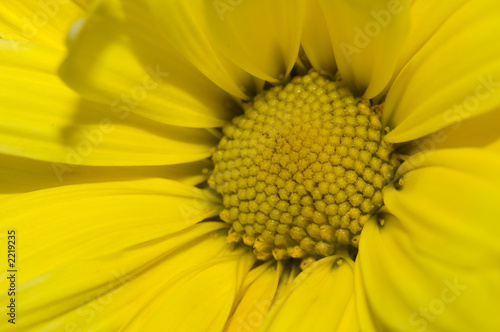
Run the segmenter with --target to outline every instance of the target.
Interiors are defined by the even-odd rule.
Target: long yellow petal
[[[200,160],[210,156],[210,148],[216,144],[216,138],[205,130],[174,127],[160,124],[135,115],[126,108],[114,108],[110,105],[100,104],[81,99],[78,95],[64,85],[54,73],[62,55],[61,51],[25,43],[15,52],[8,48],[9,41],[0,41],[1,74],[0,89],[0,152],[13,155],[65,164],[86,165],[153,165],[170,164]]]
[[[131,167],[120,166],[112,167],[72,166],[61,164],[44,162],[0,154],[0,197],[17,194],[60,186],[89,183],[123,181],[132,181],[149,178],[166,178],[191,185],[196,185],[207,179],[208,175],[207,170],[211,168],[211,163],[207,161],[202,161],[177,165],[155,166]]]
[[[224,223],[203,223],[155,240],[134,245],[109,253],[99,252],[98,248],[87,257],[76,257],[72,262],[27,281],[22,271],[33,274],[35,267],[27,262],[23,264],[20,262],[17,299],[22,304],[23,320],[20,316],[12,330],[35,331],[56,330],[67,331],[72,329],[117,331],[136,319],[135,315],[144,310],[161,295],[163,288],[171,284],[173,280],[216,259],[220,260],[219,256],[226,251],[227,244],[223,235],[226,231]],[[93,233],[88,233],[87,237],[90,241]],[[23,233],[19,232],[20,246]],[[57,242],[65,242],[60,237]]]
[[[224,331],[257,331],[267,315],[270,308],[277,289],[278,283],[281,277],[283,270],[283,265],[280,263],[273,263],[269,262],[251,270],[244,281],[242,288],[243,292],[242,297],[238,303],[234,312],[226,324]]]
[[[383,91],[392,77],[400,52],[409,32],[409,1],[363,0],[352,1],[348,0],[320,0],[326,18],[338,67],[343,79],[359,94],[367,98],[373,98]]]
[[[148,10],[145,3],[138,1],[128,1],[110,0],[97,3],[71,45],[69,54],[62,65],[60,72],[65,82],[78,92],[89,99],[107,104],[118,111],[129,111],[159,122],[177,126],[206,128],[222,126],[235,115],[236,105],[231,97],[205,77],[175,50],[154,23],[152,15]]]
[[[469,1],[451,13],[447,20],[443,22],[426,43],[404,68],[394,82],[388,93],[383,113],[383,122],[394,129],[385,137],[388,141],[397,143],[404,142],[419,138],[445,127],[496,109],[500,106],[500,47],[497,42],[498,37],[496,32],[500,27],[500,2],[492,0],[485,0],[480,3],[476,1]]]
[[[231,61],[216,47],[208,28],[208,24],[203,14],[209,11],[216,11],[216,4],[223,1],[193,0],[189,1],[175,0],[145,0],[150,4],[157,23],[164,33],[168,41],[177,48],[182,55],[211,80],[217,85],[234,96],[241,99],[248,99],[256,93],[260,80],[256,79]]]
[[[362,329],[368,331],[395,330],[425,330],[429,331],[462,330],[494,331],[500,329],[500,319],[495,310],[500,296],[500,246],[498,240],[500,229],[498,219],[500,208],[498,204],[500,157],[492,152],[472,149],[457,149],[436,151],[427,155],[419,166],[408,164],[402,166],[402,186],[397,188],[390,187],[383,193],[387,210],[393,215],[385,215],[383,228],[374,221],[365,226],[361,235],[356,284],[357,289],[364,290],[357,295],[359,319]]]
[[[32,43],[52,47],[63,50],[66,49],[66,42],[68,31],[73,22],[86,14],[86,10],[89,4],[87,0],[82,1],[66,0],[25,0],[21,1],[0,2],[0,39],[12,40]]]
[[[500,134],[498,125],[500,122],[500,110],[495,110],[475,117],[466,119],[462,122],[458,122],[452,125],[439,130],[423,137],[408,144],[402,152],[406,154],[411,155],[426,151],[432,151],[438,149],[465,148],[469,148],[488,149],[500,153]],[[419,158],[420,155],[415,155],[412,159]]]
[[[350,259],[337,255],[319,260],[298,275],[290,286],[275,302],[264,322],[262,331],[334,331],[342,320],[345,310],[353,295],[354,286],[353,269],[353,263]]]
[[[0,203],[2,211],[2,230],[15,229],[23,243],[18,249],[22,262],[33,269],[23,271],[22,280],[28,280],[34,277],[33,273],[41,274],[68,263],[124,249],[130,246],[152,240],[190,226],[206,218],[215,216],[219,211],[219,201],[207,192],[187,185],[164,179],[148,179],[132,181],[74,185],[36,191],[3,199]],[[0,237],[4,240],[7,232],[1,232]]]
[[[425,44],[447,19],[469,0],[443,0],[438,2],[431,0],[420,0],[411,2],[411,22],[410,33],[402,50],[395,71],[396,76],[412,57],[416,55]]]
[[[235,251],[194,267],[180,274],[167,283],[159,293],[141,312],[127,328],[131,331],[159,331],[163,330],[180,331],[221,331],[227,320],[237,292],[245,276],[255,262],[255,256],[246,248],[240,248]]]
[[[202,21],[206,20],[214,47],[232,62],[254,76],[267,81],[275,82],[281,80],[288,75],[296,62],[300,44],[305,4],[305,0],[277,0],[273,1],[261,0],[228,2],[219,0],[201,1],[197,4],[205,10],[192,12],[198,16],[197,20]]]

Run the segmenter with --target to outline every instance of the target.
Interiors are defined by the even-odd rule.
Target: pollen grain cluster
[[[340,247],[358,246],[360,232],[372,213],[383,205],[382,189],[392,177],[395,164],[391,146],[382,140],[382,127],[379,116],[366,100],[356,99],[341,81],[333,81],[313,71],[306,75],[296,77],[286,85],[272,88],[256,96],[253,101],[246,104],[244,115],[238,116],[222,130],[224,134],[213,156],[214,170],[208,183],[222,195],[224,208],[220,215],[221,219],[231,225],[228,237],[229,242],[241,242],[252,247],[257,258],[264,260],[273,257],[277,260],[292,258],[311,260],[331,255]]]

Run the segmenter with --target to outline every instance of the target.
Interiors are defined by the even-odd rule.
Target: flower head
[[[500,113],[498,28],[500,5],[495,1],[415,1],[273,0],[160,1],[102,0],[97,2],[50,0],[0,5],[1,108],[0,157],[2,239],[16,233],[16,262],[4,269],[2,302],[9,319],[5,329],[79,331],[215,331],[292,330],[387,331],[500,330],[500,322],[496,314],[500,289],[499,205],[500,165],[498,123]]]

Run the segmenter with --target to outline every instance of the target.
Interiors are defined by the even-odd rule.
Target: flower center
[[[228,242],[241,242],[252,247],[257,258],[263,260],[273,257],[277,260],[300,258],[303,263],[334,254],[341,247],[358,247],[359,237],[363,227],[373,213],[383,205],[382,189],[393,176],[395,163],[391,145],[382,140],[382,127],[376,106],[371,106],[369,101],[354,97],[340,80],[333,81],[312,71],[308,75],[295,77],[288,84],[271,88],[256,96],[252,102],[245,104],[245,114],[233,119],[232,123],[223,128],[224,134],[213,157],[214,171],[209,180],[209,185],[222,195],[224,208],[220,214],[221,219],[231,225],[228,237]]]

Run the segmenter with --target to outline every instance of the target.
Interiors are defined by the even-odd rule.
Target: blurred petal
[[[385,138],[390,142],[404,142],[419,138],[447,126],[496,109],[500,106],[500,94],[498,90],[500,77],[500,46],[497,42],[500,25],[500,3],[493,0],[479,2],[470,1],[456,9],[446,21],[442,23],[432,36],[399,74],[388,93],[383,112],[383,122],[394,129]]]
[[[207,192],[191,186],[164,179],[148,179],[132,181],[73,185],[42,190],[15,196],[0,201],[2,212],[2,229],[15,229],[21,233],[23,244],[19,249],[22,262],[31,269],[23,272],[23,280],[28,280],[34,277],[32,273],[42,274],[66,264],[83,259],[88,259],[161,237],[186,228],[206,218],[216,216],[219,211],[219,200]],[[6,238],[6,231],[0,235]]]
[[[55,69],[61,58],[63,52],[24,43],[17,53],[5,48],[7,41],[0,41],[1,76],[0,87],[0,152],[13,155],[58,163],[81,165],[155,165],[181,163],[204,159],[211,155],[210,150],[216,143],[216,138],[205,130],[173,127],[154,122],[130,113],[126,108],[114,109],[108,105],[99,104],[82,99],[75,93],[66,87],[54,73]]]
[[[206,10],[194,14],[206,17],[198,17],[199,22],[206,20],[210,31],[210,37],[214,42],[214,47],[232,62],[254,76],[267,81],[275,82],[281,80],[289,74],[296,61],[299,50],[300,44],[305,4],[303,0],[280,0],[270,1],[264,0],[242,1],[233,1],[234,6],[223,1],[217,1],[208,0],[198,5]]]
[[[160,237],[153,241],[141,241],[140,237],[135,242],[124,248],[117,247],[109,253],[94,252],[93,258],[77,257],[67,264],[43,274],[38,274],[37,267],[27,263],[23,264],[23,273],[19,273],[19,291],[22,295],[24,318],[16,323],[14,330],[32,328],[36,331],[45,330],[68,330],[79,328],[86,330],[98,330],[117,331],[136,318],[137,308],[145,308],[161,294],[163,288],[169,285],[176,278],[194,269],[206,266],[207,262],[211,262],[227,250],[227,244],[223,235],[226,231],[223,223],[204,223],[164,237]],[[55,242],[62,243],[69,239],[58,238]],[[29,279],[24,276],[27,272],[36,277]],[[39,256],[38,260],[43,260],[45,256]],[[91,238],[91,234],[87,234],[87,239]],[[224,281],[229,285],[233,282]],[[22,236],[21,229],[18,236]]]
[[[0,2],[0,39],[7,39],[37,44],[51,47],[59,49],[65,49],[68,30],[73,22],[86,14],[86,10],[88,6],[88,1],[52,0],[44,0],[40,1],[32,0]]]
[[[337,68],[333,51],[332,41],[329,33],[326,19],[322,9],[318,0],[308,0],[306,4],[302,37],[302,46],[307,57],[310,62],[315,69],[320,72],[325,72],[331,75],[335,75]]]
[[[410,27],[409,22],[410,13],[408,1],[364,0],[335,0],[331,1],[321,0],[321,4],[325,15],[331,37],[337,63],[342,78],[347,82],[356,93],[366,98],[372,98],[379,94],[386,87],[392,76],[403,45],[408,35]]]
[[[319,260],[302,272],[297,277],[289,287],[275,302],[264,322],[262,331],[333,331],[338,327],[342,320],[349,303],[353,295],[353,268],[354,264],[350,259],[337,255]]]
[[[234,116],[233,112],[237,107],[231,97],[205,77],[179,54],[173,48],[154,24],[152,16],[143,3],[135,1],[106,0],[99,2],[91,12],[80,32],[71,45],[69,54],[61,67],[60,72],[65,82],[83,96],[92,100],[108,104],[117,112],[121,110],[133,112],[150,119],[167,124],[179,126],[205,128],[222,126]]]
[[[178,49],[181,54],[212,81],[227,92],[240,99],[247,99],[256,94],[256,87],[261,84],[249,74],[228,59],[214,44],[213,37],[209,32],[208,24],[205,17],[207,6],[216,14],[218,1],[193,0],[189,1],[175,0],[162,1],[158,0],[147,0],[151,7],[157,23],[164,33],[168,41]],[[225,34],[230,32],[225,30]]]
[[[64,164],[50,163],[0,154],[0,197],[17,194],[60,186],[89,183],[123,181],[132,181],[149,178],[167,178],[190,185],[196,185],[207,179],[208,173],[203,171],[211,167],[211,163],[207,160],[177,165],[133,167],[118,166],[114,167],[72,166]]]
[[[498,219],[500,208],[498,204],[500,156],[491,152],[471,149],[457,149],[436,151],[426,155],[421,167],[414,169],[411,163],[402,164],[403,186],[398,189],[389,186],[383,194],[387,210],[395,216],[386,215],[384,225],[381,229],[375,221],[366,225],[361,235],[356,286],[364,291],[358,293],[357,299],[361,328],[367,331],[394,330],[427,330],[431,331],[460,330],[496,331],[500,329],[500,322],[496,305],[500,296],[500,245],[498,241],[500,230]]]

